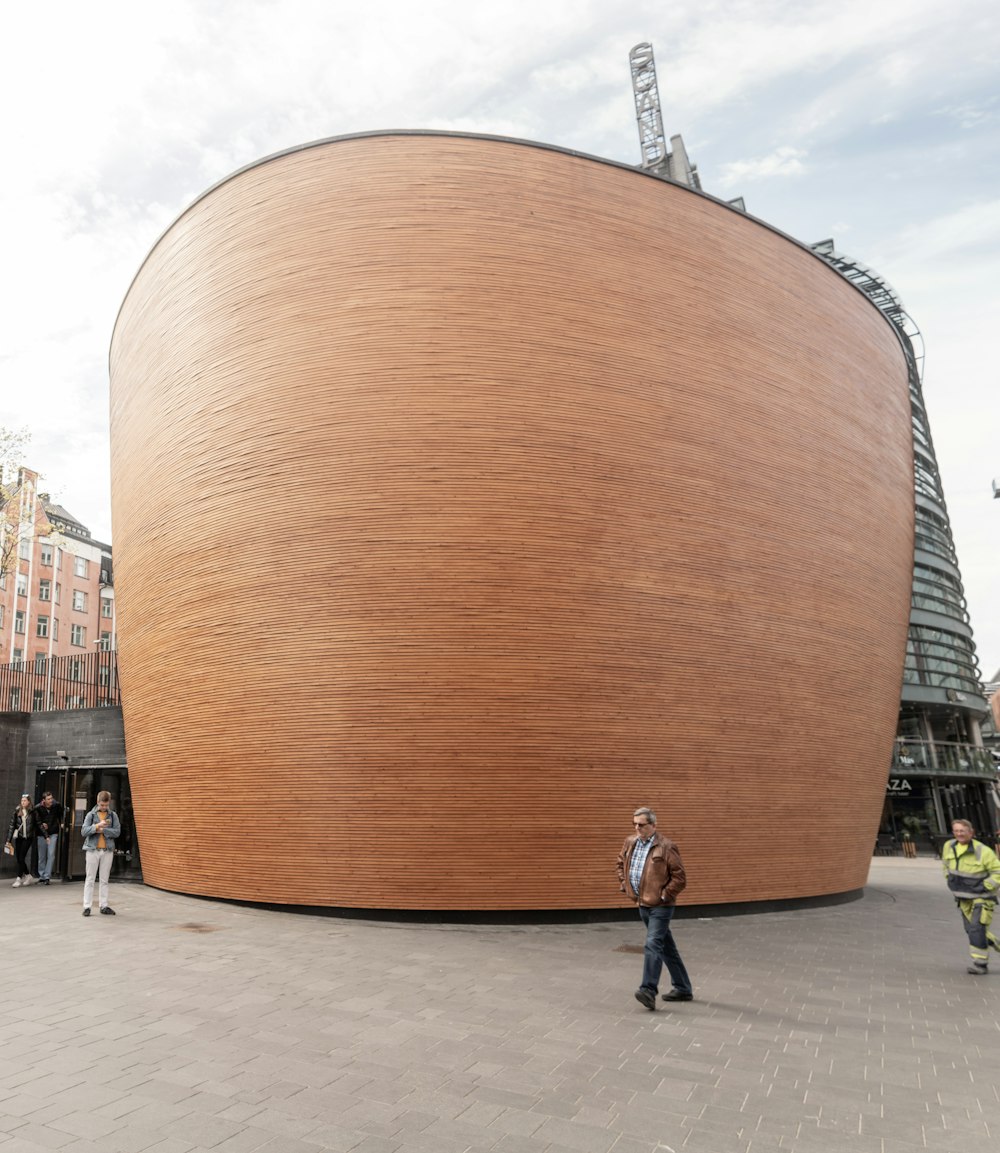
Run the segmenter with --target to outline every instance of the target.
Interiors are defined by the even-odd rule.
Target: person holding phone
[[[111,794],[102,790],[97,797],[97,805],[85,816],[82,828],[86,858],[86,876],[83,895],[83,917],[90,917],[95,880],[99,878],[99,910],[101,914],[114,916],[115,912],[108,903],[109,878],[114,856],[115,843],[121,832],[121,826],[117,814],[110,810]]]

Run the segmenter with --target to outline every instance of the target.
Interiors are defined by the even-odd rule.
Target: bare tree
[[[23,464],[25,451],[30,440],[30,432],[25,428],[12,431],[0,425],[0,577],[5,576],[16,568],[20,535],[20,513],[15,495],[17,491],[18,470]]]

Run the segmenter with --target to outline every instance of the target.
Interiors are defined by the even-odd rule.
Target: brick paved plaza
[[[0,1153],[39,1151],[362,1153],[494,1151],[498,1153],[696,1153],[896,1153],[986,1150],[1000,1137],[1000,1034],[994,1004],[1000,976],[967,977],[965,937],[935,860],[875,859],[864,899],[847,905],[801,912],[679,921],[676,936],[695,985],[697,1001],[650,1013],[633,1000],[642,958],[620,948],[642,944],[637,923],[521,927],[389,924],[272,912],[176,896],[133,885],[111,888],[118,917],[80,917],[81,884],[0,890]]]

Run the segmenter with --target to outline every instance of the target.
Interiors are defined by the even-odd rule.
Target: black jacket
[[[20,814],[21,810],[19,805],[13,812],[9,825],[6,840],[12,842],[16,835],[20,836],[21,820]],[[36,834],[36,827],[34,809],[28,812],[27,828],[28,838],[33,839]]]
[[[34,814],[36,825],[35,831],[38,837],[60,833],[65,809],[62,805],[54,801],[51,807],[47,809],[42,803],[35,807]]]

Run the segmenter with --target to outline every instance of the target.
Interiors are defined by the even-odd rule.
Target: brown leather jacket
[[[686,886],[686,875],[678,847],[674,842],[655,831],[652,838],[653,844],[645,861],[638,895],[628,880],[632,853],[638,837],[633,835],[626,838],[617,860],[617,869],[621,891],[637,904],[648,907],[675,904],[677,896]]]

